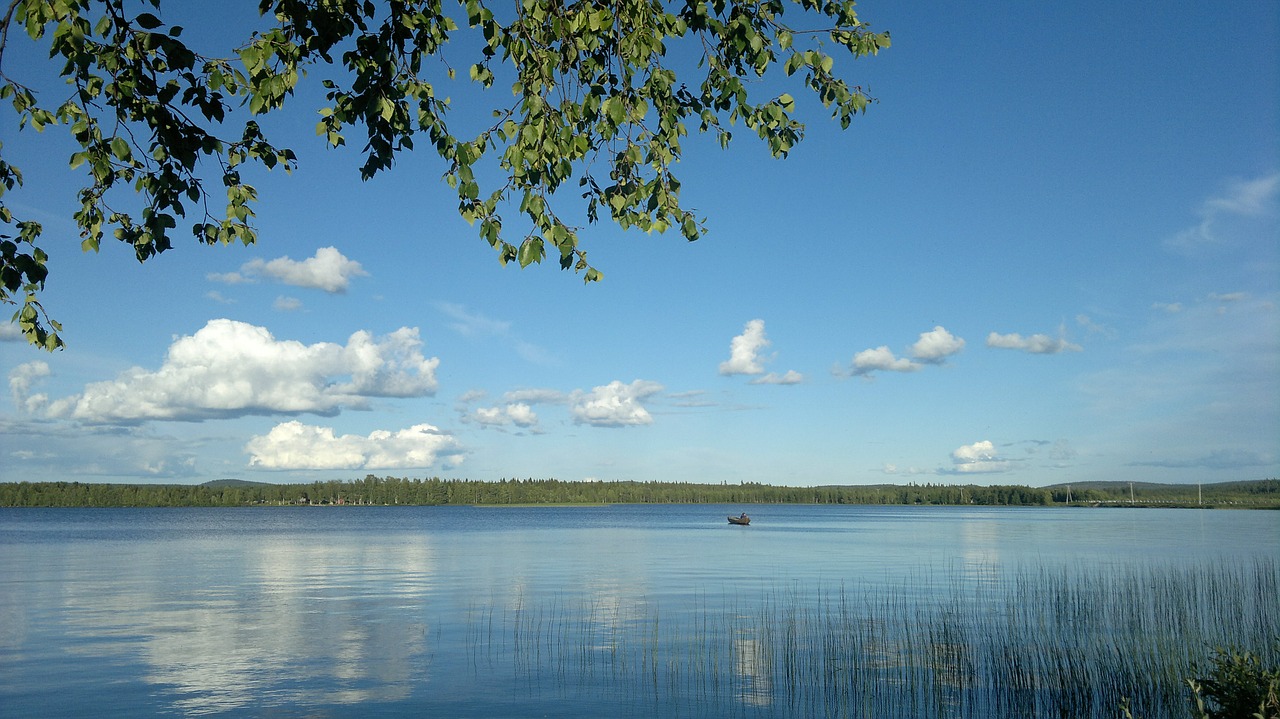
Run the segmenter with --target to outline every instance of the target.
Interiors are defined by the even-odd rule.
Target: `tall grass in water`
[[[720,717],[1116,717],[1125,698],[1134,716],[1149,719],[1190,716],[1185,680],[1207,663],[1216,645],[1251,650],[1273,666],[1280,658],[1280,563],[1265,559],[1254,563],[1188,567],[1029,567],[972,581],[951,576],[942,588],[854,587],[770,590],[757,597],[695,598],[688,607],[664,608],[647,601],[556,600],[537,607],[521,602],[500,612],[477,612],[487,627],[467,632],[485,671],[507,668],[520,682],[537,691],[610,698],[642,714]]]

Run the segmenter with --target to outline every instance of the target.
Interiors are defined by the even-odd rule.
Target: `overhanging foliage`
[[[578,237],[585,225],[556,212],[553,194],[576,178],[589,225],[605,216],[622,227],[662,232],[675,227],[690,241],[705,232],[704,220],[680,202],[680,183],[673,171],[690,128],[713,134],[726,146],[739,122],[765,143],[774,156],[784,157],[803,136],[794,97],[755,80],[781,74],[812,93],[845,128],[871,99],[836,73],[834,52],[858,58],[889,46],[888,33],[874,33],[858,19],[851,0],[688,0],[679,3],[660,0],[520,0],[513,2],[418,0],[261,0],[263,27],[211,57],[184,44],[182,27],[165,22],[160,0],[10,0],[0,21],[0,98],[11,104],[15,127],[67,132],[78,146],[67,162],[86,177],[74,216],[84,249],[97,251],[106,235],[131,245],[139,262],[171,248],[174,234],[188,231],[202,244],[256,242],[252,204],[259,196],[242,172],[247,166],[294,169],[296,154],[270,141],[255,118],[282,110],[304,81],[319,82],[325,91],[316,132],[332,146],[344,145],[354,127],[363,139],[362,178],[374,177],[423,138],[442,162],[444,180],[457,193],[459,211],[505,262],[526,266],[551,256],[589,282],[600,279]],[[21,171],[0,157],[0,301],[21,305],[14,317],[29,340],[50,350],[63,346],[58,326],[38,300],[49,274],[38,222],[13,216],[3,196],[23,184]],[[457,76],[456,67],[485,90],[508,77],[511,90],[483,94],[493,124],[467,137],[455,132],[449,121],[450,100],[439,91]],[[59,97],[9,73],[7,59],[20,35],[46,51],[69,88]],[[677,55],[697,58],[696,68],[674,60]]]

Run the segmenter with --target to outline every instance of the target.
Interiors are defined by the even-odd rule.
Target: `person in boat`
[[[744,512],[740,514],[739,519],[747,519],[748,517],[746,513]]]

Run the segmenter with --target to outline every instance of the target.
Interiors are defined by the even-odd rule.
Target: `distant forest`
[[[214,507],[280,505],[509,505],[648,503],[958,505],[1042,506],[1054,505],[1228,507],[1280,508],[1280,479],[1194,485],[1115,482],[1094,482],[1038,488],[1013,485],[840,485],[795,487],[750,483],[701,484],[666,482],[572,482],[549,479],[505,479],[494,483],[461,479],[377,477],[370,475],[358,480],[313,482],[308,484],[272,484],[223,479],[199,485],[116,484],[71,482],[32,482],[0,483],[0,507]]]

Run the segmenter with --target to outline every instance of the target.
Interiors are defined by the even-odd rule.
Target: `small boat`
[[[738,516],[728,516],[727,519],[730,524],[741,525],[750,525],[750,518],[744,513]]]

